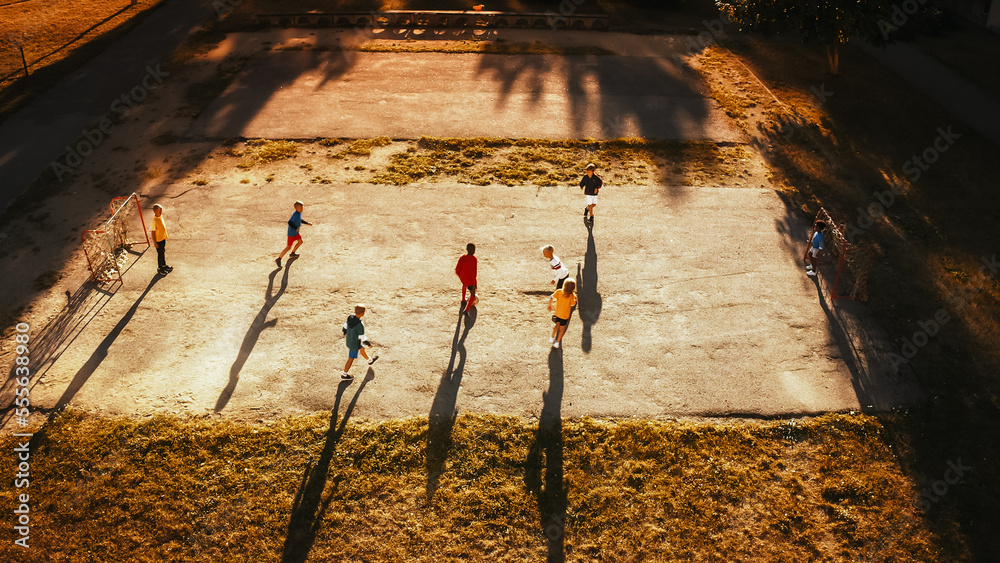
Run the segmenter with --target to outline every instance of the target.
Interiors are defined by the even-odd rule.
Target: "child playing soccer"
[[[553,274],[553,279],[551,283],[556,285],[556,289],[561,289],[570,272],[562,263],[558,256],[554,255],[554,247],[551,245],[547,245],[542,248],[543,256],[548,260]]]
[[[349,352],[349,356],[346,362],[344,370],[341,376],[342,380],[352,380],[353,376],[349,372],[354,360],[358,357],[359,354],[367,360],[370,366],[378,359],[378,355],[372,356],[370,359],[364,347],[372,346],[365,336],[365,328],[362,319],[366,311],[366,307],[362,304],[357,304],[354,309],[354,314],[349,315],[342,330],[346,338],[346,344]]]
[[[287,239],[287,246],[281,252],[276,260],[278,268],[282,266],[281,261],[282,257],[290,250],[292,250],[290,257],[298,257],[297,251],[303,242],[302,236],[299,232],[301,225],[312,225],[312,223],[304,220],[302,216],[304,205],[302,201],[297,201],[293,204],[295,210],[288,222]]]
[[[165,221],[162,215],[163,207],[159,204],[154,204],[153,209],[154,213],[153,228],[151,231],[152,239],[157,251],[158,267],[157,273],[160,275],[165,275],[171,272],[173,268],[165,263],[165,247],[167,239],[167,233]]]
[[[560,348],[562,339],[566,330],[572,312],[572,308],[577,304],[577,299],[575,293],[576,282],[573,278],[569,278],[565,282],[562,288],[556,290],[550,298],[548,310],[554,312],[552,319],[554,323],[552,335],[550,342],[554,348]]]
[[[587,165],[585,174],[580,182],[580,188],[584,190],[586,202],[586,206],[584,210],[584,219],[586,220],[589,212],[589,220],[592,225],[594,218],[594,210],[598,201],[598,193],[603,184],[603,180],[595,174],[596,165],[591,163]]]
[[[467,246],[467,254],[460,257],[456,266],[455,271],[463,285],[462,292],[462,307],[463,313],[468,313],[468,310],[478,302],[476,295],[477,279],[477,258],[474,256],[475,252],[475,245],[470,242]],[[469,300],[466,302],[466,290],[469,289]]]
[[[817,221],[814,226],[814,232],[810,244],[807,249],[803,260],[807,262],[806,271],[808,276],[816,276],[815,263],[815,259],[823,249],[825,224],[823,221]]]

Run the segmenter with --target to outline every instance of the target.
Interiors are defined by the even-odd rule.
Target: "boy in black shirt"
[[[598,193],[603,184],[602,179],[595,174],[596,166],[592,163],[587,165],[585,174],[580,182],[580,188],[584,190],[587,205],[584,210],[585,221],[589,212],[589,220],[593,224],[594,210],[598,201]]]

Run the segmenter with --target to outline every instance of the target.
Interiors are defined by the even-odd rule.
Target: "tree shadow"
[[[563,394],[564,380],[563,357],[560,349],[551,348],[548,360],[550,381],[548,391],[543,394],[543,407],[539,420],[538,430],[535,442],[530,448],[525,464],[525,484],[528,490],[535,493],[537,498],[541,528],[547,542],[549,563],[560,563],[565,560],[564,543],[565,521],[568,503],[563,477],[563,440],[561,430],[561,405]],[[544,483],[541,473],[543,465],[545,469]]]
[[[467,355],[464,342],[477,319],[477,309],[474,305],[466,315],[459,314],[455,332],[449,364],[442,376],[429,414],[426,453],[426,468],[427,476],[426,495],[428,501],[432,499],[436,491],[439,480],[444,471],[448,452],[452,443],[451,434],[457,415],[456,405]],[[465,327],[462,331],[463,316],[465,320]]]
[[[99,345],[84,365],[80,368],[68,387],[55,405],[54,410],[58,411],[66,406],[94,373],[106,357],[111,346],[131,320],[142,301],[162,276],[155,275],[151,280],[143,292]]]
[[[275,279],[281,268],[274,269],[269,276],[269,280],[265,295],[265,301],[260,310],[252,322],[244,338],[236,359],[231,367],[230,372],[229,382],[220,395],[214,408],[215,413],[221,412],[227,405],[238,383],[240,373],[244,365],[263,331],[276,325],[277,318],[267,321],[268,314],[287,288],[290,269],[296,258],[291,256],[286,263],[278,292],[272,295]]]
[[[315,465],[310,458],[304,471],[299,489],[293,502],[286,539],[282,553],[282,563],[303,563],[307,558],[322,523],[323,518],[336,492],[343,477],[339,474],[333,481],[333,485],[325,500],[323,498],[332,457],[361,394],[368,382],[373,380],[375,376],[373,368],[369,367],[365,377],[345,411],[343,418],[338,425],[338,416],[341,400],[345,391],[350,385],[352,381],[341,381],[338,386],[337,395],[323,449]]]
[[[485,54],[480,57],[477,73],[497,84],[496,106],[501,109],[507,106],[517,92],[524,93],[530,105],[543,109],[545,87],[549,85],[566,98],[571,126],[570,135],[575,138],[598,136],[607,139],[635,136],[657,139],[700,139],[709,137],[710,107],[709,98],[694,86],[697,79],[686,75],[667,58],[643,56],[546,55],[511,55]]]
[[[602,310],[602,296],[597,290],[598,280],[596,243],[593,234],[593,226],[588,224],[588,243],[583,266],[578,265],[577,277],[578,287],[578,307],[579,315],[583,325],[581,347],[586,354],[592,350],[592,326],[597,323]]]

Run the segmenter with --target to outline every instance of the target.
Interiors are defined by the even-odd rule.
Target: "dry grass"
[[[374,148],[383,147],[391,144],[392,140],[387,137],[376,137],[378,138],[353,140],[338,154],[342,156],[346,155],[363,156],[369,156]],[[324,146],[332,146],[326,143],[329,140],[324,140],[319,143]]]
[[[265,164],[296,157],[300,148],[297,142],[282,140],[250,139],[229,149],[229,155],[241,158],[240,162],[237,166],[243,169],[249,169],[261,164]]]
[[[733,175],[740,164],[752,156],[743,146],[721,146],[715,143],[663,141],[629,138],[610,140],[559,140],[483,138],[441,138],[423,137],[416,142],[408,144],[405,151],[394,152],[384,168],[373,168],[367,182],[402,185],[421,180],[447,179],[477,185],[519,185],[530,184],[544,186],[575,184],[588,162],[597,163],[606,182],[646,185],[654,181],[692,185],[706,185],[720,182]]]
[[[3,23],[0,39],[10,31],[25,36],[25,54],[32,77],[25,80],[20,51],[8,45],[0,45],[0,118],[19,107],[36,94],[55,84],[60,78],[97,53],[128,29],[131,21],[157,5],[161,0],[141,0],[136,7],[129,6],[129,2],[121,0],[33,0],[19,3],[7,2],[0,9],[0,19]]]
[[[349,47],[350,50],[369,52],[425,52],[499,54],[508,55],[546,55],[578,56],[593,55],[598,56],[615,54],[604,48],[593,46],[559,46],[536,43],[508,43],[484,41],[466,42],[414,41],[372,41],[355,46]]]
[[[943,548],[911,501],[915,489],[901,471],[876,418],[833,414],[809,421],[744,422],[721,424],[635,420],[551,420],[543,425],[513,417],[489,415],[460,416],[451,427],[429,426],[425,418],[371,422],[330,420],[328,413],[252,425],[228,420],[97,418],[71,411],[52,419],[32,445],[31,489],[32,549],[17,551],[18,561],[265,561],[284,553],[283,561],[393,561],[524,561],[563,551],[567,561],[918,561],[963,560],[961,544]],[[11,476],[13,456],[1,457],[0,471]],[[6,506],[13,506],[14,488],[0,490]],[[8,561],[17,548],[7,541],[0,549]],[[4,436],[0,448],[11,452],[14,440]]]

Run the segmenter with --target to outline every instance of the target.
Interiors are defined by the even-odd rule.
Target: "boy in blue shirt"
[[[289,250],[292,250],[290,257],[294,258],[299,256],[296,252],[303,242],[302,236],[299,232],[301,225],[312,225],[312,223],[304,220],[302,216],[304,205],[302,201],[297,201],[293,204],[295,210],[288,222],[287,239],[287,245],[276,260],[277,267],[282,268],[281,259]]]
[[[803,260],[807,262],[806,271],[807,275],[812,277],[816,276],[815,263],[815,259],[823,249],[825,224],[823,221],[817,221],[814,226],[812,239],[807,249]]]

